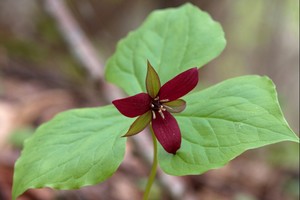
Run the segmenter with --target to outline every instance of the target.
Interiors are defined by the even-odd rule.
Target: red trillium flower
[[[184,110],[186,106],[186,102],[179,98],[185,95],[193,89],[198,84],[198,71],[196,67],[183,72],[161,86],[159,77],[154,69],[148,61],[148,66],[146,80],[146,85],[147,93],[140,93],[136,95],[121,99],[115,100],[112,102],[119,111],[121,113],[126,116],[131,118],[139,116],[130,127],[128,131],[124,136],[131,136],[140,132],[150,123],[153,131],[156,137],[165,150],[169,153],[175,154],[181,145],[181,136],[180,129],[176,120],[170,113],[178,113]]]

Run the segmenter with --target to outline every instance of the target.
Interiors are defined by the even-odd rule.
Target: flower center
[[[153,99],[151,105],[151,109],[154,111],[158,111],[162,108],[160,107],[164,107],[163,106],[159,100],[160,99],[157,98]]]
[[[164,120],[165,118],[165,117],[163,113],[163,111],[166,111],[166,109],[162,103],[166,101],[163,100],[161,101],[160,102],[159,97],[157,97],[153,99],[151,103],[151,107],[153,119],[156,119],[156,115],[155,112],[158,112],[161,116]]]

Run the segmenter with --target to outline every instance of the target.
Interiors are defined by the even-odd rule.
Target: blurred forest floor
[[[36,127],[60,112],[71,108],[100,106],[106,104],[99,82],[95,82],[78,59],[60,32],[55,19],[51,16],[43,1],[27,0],[0,0],[0,200],[10,200],[14,162],[18,158],[24,140],[34,133]],[[255,0],[251,1],[241,0],[200,0],[192,2],[208,13],[223,26],[227,40],[227,46],[222,55],[200,70],[200,88],[204,88],[232,77],[248,74],[267,75],[275,82],[283,111],[293,130],[299,134],[299,1],[295,0]],[[299,145],[285,142],[258,149],[248,151],[237,158],[221,169],[212,170],[202,175],[181,177],[177,180],[185,185],[186,189],[180,199],[223,200],[299,200]],[[97,50],[99,58],[106,60],[114,51],[117,41],[139,25],[152,10],[180,5],[185,2],[177,0],[172,1],[158,0],[147,1],[129,0],[105,0],[101,1],[91,0],[68,0],[65,1],[77,22]],[[150,167],[138,154],[138,150],[133,142],[129,139],[125,161],[112,178],[101,184],[71,191],[56,191],[47,189],[29,190],[19,200],[136,200],[141,199],[143,189]],[[158,181],[153,187],[151,199],[156,200],[174,199]]]

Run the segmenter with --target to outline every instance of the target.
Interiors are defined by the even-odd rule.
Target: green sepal
[[[182,99],[178,99],[176,100],[164,103],[163,104],[164,106],[167,110],[168,111],[172,113],[178,113],[183,111],[186,107],[186,102]]]
[[[159,91],[161,86],[159,77],[157,73],[150,63],[151,62],[147,61],[147,70],[146,81],[146,85],[147,93],[153,98],[155,98],[157,95]]]
[[[138,117],[133,123],[130,127],[126,134],[122,137],[132,136],[140,132],[145,129],[150,122],[152,118],[152,114],[151,111],[149,111],[144,114]]]

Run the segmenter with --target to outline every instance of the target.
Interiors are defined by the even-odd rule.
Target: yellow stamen
[[[162,111],[162,109],[161,109],[158,111],[162,118],[165,119],[165,117]]]
[[[156,119],[156,116],[155,111],[152,111],[153,120],[154,119]]]
[[[169,102],[169,99],[164,99],[159,101],[162,103]]]

